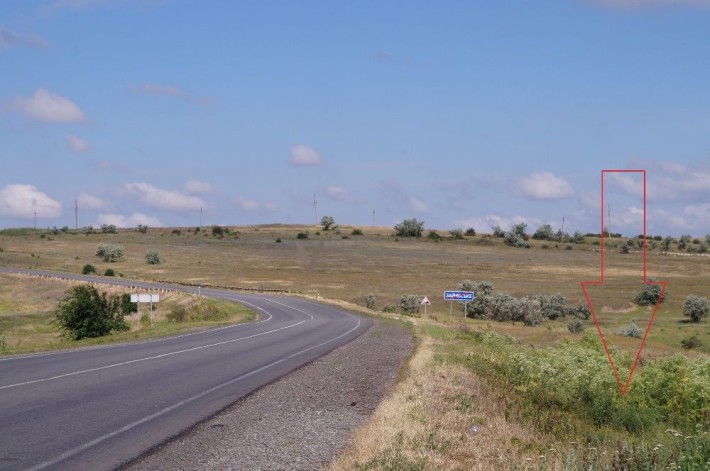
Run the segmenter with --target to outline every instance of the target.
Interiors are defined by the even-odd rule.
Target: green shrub
[[[554,320],[565,315],[565,311],[567,302],[566,298],[560,293],[551,295],[539,294],[532,297],[540,303],[542,317],[552,320]]]
[[[282,243],[282,240],[279,238],[278,237],[275,241],[275,243]]]
[[[465,236],[475,236],[476,234],[476,232],[474,228],[472,227],[468,227],[465,232]]]
[[[137,312],[138,308],[137,303],[131,302],[131,295],[127,293],[123,293],[121,296],[121,303],[120,305],[122,314],[127,315],[132,313]]]
[[[574,333],[579,333],[583,331],[585,326],[582,320],[577,318],[571,318],[567,323],[567,327],[569,332]]]
[[[216,226],[212,226],[211,231],[213,236],[219,237],[223,237],[225,230],[220,226],[214,225]]]
[[[117,233],[117,229],[115,225],[103,224],[102,224],[101,228],[101,232],[105,234],[115,234]]]
[[[372,293],[370,293],[364,297],[364,301],[366,306],[368,309],[373,310],[376,302],[376,296]]]
[[[636,325],[634,321],[631,321],[628,325],[621,328],[616,332],[618,335],[635,338],[639,339],[643,337],[643,333],[640,328]]]
[[[92,285],[79,285],[68,290],[66,297],[61,300],[55,311],[55,317],[52,323],[62,330],[64,336],[72,340],[77,340],[103,336],[113,332],[127,331],[129,327],[123,318],[121,311],[121,300],[117,297],[107,297],[106,293],[99,293]]]
[[[429,231],[427,238],[430,240],[437,242],[438,242],[443,238],[435,231]]]
[[[113,269],[111,268],[105,269],[104,276],[108,276],[112,277],[115,276],[115,273]]]
[[[707,298],[694,295],[688,295],[685,300],[683,306],[683,312],[684,316],[689,318],[693,322],[699,322],[710,313],[710,302]]]
[[[490,315],[494,320],[503,322],[512,320],[515,307],[516,299],[513,297],[505,293],[499,293],[492,297],[490,304]]]
[[[662,286],[659,284],[644,284],[642,289],[634,298],[634,302],[639,305],[650,305],[654,306],[658,303],[663,302],[668,294],[667,292],[662,293]]]
[[[418,317],[421,305],[420,300],[418,296],[414,294],[406,294],[401,297],[399,306],[402,313],[406,315]]]
[[[459,229],[454,229],[449,231],[449,233],[452,239],[457,240],[462,240],[465,238],[463,230]]]
[[[394,305],[392,304],[388,304],[384,306],[382,310],[383,313],[396,313],[397,311],[397,307]]]
[[[684,349],[689,350],[699,348],[703,345],[700,339],[696,334],[685,338],[681,340],[681,344]]]
[[[155,265],[160,264],[162,260],[159,254],[156,250],[150,249],[145,252],[145,262],[146,264]]]
[[[468,317],[477,318],[484,318],[490,313],[490,304],[494,289],[493,283],[486,281],[477,282],[465,279],[458,285],[458,290],[474,292],[474,300],[466,306],[464,302],[459,302],[459,307],[461,311],[466,310]]]
[[[351,235],[355,236],[359,236],[364,235],[362,230],[357,228],[352,230]]]
[[[400,223],[394,226],[395,234],[400,237],[421,237],[424,225],[424,221],[419,221],[415,218],[411,219],[406,219]]]
[[[82,269],[82,274],[87,275],[96,273],[96,270],[94,266],[90,264],[86,264]]]
[[[124,253],[123,247],[119,245],[99,243],[96,249],[95,255],[102,258],[103,261],[111,263],[119,260],[123,257]]]
[[[299,232],[297,235],[297,239],[299,239],[303,240],[308,239],[308,232]]]

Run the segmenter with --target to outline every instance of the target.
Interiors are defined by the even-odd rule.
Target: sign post
[[[430,305],[431,305],[431,303],[428,298],[428,297],[425,296],[422,300],[421,303],[422,306],[423,304],[425,311],[425,318],[427,314],[427,306]]]
[[[153,324],[153,303],[159,302],[159,294],[131,294],[131,302],[136,303],[138,308],[139,316],[140,314],[140,309],[139,307],[141,302],[146,303],[150,303],[150,315],[149,313],[151,325]]]
[[[450,321],[451,319],[453,302],[455,301],[464,302],[465,304],[464,313],[467,318],[467,309],[468,303],[474,301],[474,292],[470,291],[444,291],[444,299],[450,301]]]

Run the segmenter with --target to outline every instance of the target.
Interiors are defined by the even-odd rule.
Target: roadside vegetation
[[[391,228],[328,225],[227,227],[76,232],[20,230],[0,231],[0,265],[81,273],[88,264],[96,274],[111,268],[118,277],[253,289],[279,289],[314,299],[340,300],[355,310],[411,322],[419,344],[390,397],[383,403],[331,469],[444,469],[592,469],[706,469],[710,454],[710,319],[710,274],[705,249],[710,239],[648,237],[648,275],[668,283],[626,396],[621,396],[579,284],[599,277],[600,234],[563,233],[544,226],[533,230],[521,224],[508,231],[493,227],[491,234],[473,228],[432,231],[415,219]],[[608,285],[603,292],[590,294],[599,324],[621,376],[627,377],[659,296],[658,285],[644,285],[641,280],[642,239],[609,234],[604,238]],[[66,346],[48,320],[70,284],[0,275],[0,348],[6,353]],[[131,330],[74,343],[81,345],[171,333],[248,318],[248,313],[220,314],[234,305],[212,309],[205,299],[170,293],[158,304],[153,326],[138,314],[125,316]],[[476,292],[476,300],[467,306],[443,302],[441,292],[459,288]],[[98,244],[120,245],[122,256],[111,262],[95,255]],[[160,250],[160,264],[145,263],[147,250]],[[425,316],[420,306],[424,295],[432,301]]]

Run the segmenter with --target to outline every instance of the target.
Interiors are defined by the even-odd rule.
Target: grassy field
[[[85,264],[93,264],[100,274],[110,267],[121,277],[237,287],[278,289],[337,302],[350,309],[364,311],[364,295],[376,295],[375,311],[397,304],[403,294],[427,295],[431,301],[426,318],[410,319],[420,344],[402,380],[365,428],[357,434],[351,447],[334,464],[334,469],[601,469],[686,469],[687,459],[706,460],[710,453],[710,405],[707,400],[710,385],[710,349],[710,319],[694,325],[683,318],[682,303],[688,294],[710,297],[710,259],[702,256],[673,257],[649,250],[647,262],[648,276],[668,282],[666,301],[659,308],[628,395],[622,400],[591,319],[584,322],[586,334],[569,333],[566,319],[548,320],[532,328],[519,323],[464,318],[456,305],[450,319],[449,304],[441,300],[443,290],[455,289],[463,279],[493,282],[496,292],[506,292],[516,297],[562,293],[572,305],[584,300],[579,282],[599,279],[600,255],[599,239],[589,238],[579,244],[530,241],[532,248],[513,248],[485,235],[439,241],[393,237],[392,229],[361,227],[363,235],[352,235],[353,227],[341,227],[339,232],[320,232],[315,226],[270,226],[232,228],[220,238],[208,229],[151,229],[145,234],[127,230],[114,234],[50,234],[32,231],[0,231],[0,265],[80,273]],[[590,290],[602,329],[624,377],[642,340],[616,335],[617,330],[633,321],[645,329],[652,309],[633,305],[632,298],[642,287],[641,251],[624,254],[612,246],[620,240],[610,240],[606,253],[606,286]],[[26,332],[34,330],[34,348],[56,346],[56,334],[47,327],[48,315],[67,287],[47,283],[0,276],[0,332],[7,346],[29,342]],[[99,242],[124,246],[125,258],[117,263],[103,263],[94,254]],[[661,398],[653,390],[673,390],[688,401],[686,405]],[[159,265],[146,265],[143,254],[154,248],[165,261]],[[690,351],[682,348],[681,341],[695,335],[703,345]],[[178,328],[193,328],[163,321],[161,335]],[[594,371],[594,375],[580,379],[571,372]],[[695,433],[693,420],[705,428]],[[600,393],[586,398],[588,388]],[[296,234],[308,232],[308,239],[299,239]],[[669,370],[669,381],[658,383]],[[141,331],[136,324],[128,336]]]

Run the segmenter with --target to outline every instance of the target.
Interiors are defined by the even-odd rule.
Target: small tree
[[[454,229],[449,231],[449,233],[452,239],[457,240],[463,240],[464,238],[464,233],[462,229]]]
[[[683,312],[684,316],[689,317],[691,321],[696,323],[699,322],[710,313],[710,299],[690,294],[686,298],[683,305]]]
[[[470,227],[466,229],[465,234],[467,236],[475,236],[476,234],[476,232],[474,228],[472,227]]]
[[[111,277],[115,276],[115,271],[111,268],[105,269],[104,276],[111,276]]]
[[[664,301],[665,297],[667,296],[667,292],[662,294],[662,286],[659,284],[644,284],[642,290],[634,297],[634,302],[639,305],[655,305]]]
[[[424,226],[424,221],[419,221],[415,218],[411,219],[406,219],[393,227],[397,236],[402,237],[421,237]]]
[[[540,226],[533,235],[533,239],[540,240],[553,240],[555,236],[554,232],[550,224],[545,224]]]
[[[117,297],[107,297],[106,293],[99,293],[92,285],[79,285],[68,290],[66,297],[61,300],[55,311],[55,318],[52,322],[63,331],[64,336],[72,340],[77,340],[103,336],[113,332],[127,331],[129,327],[123,318],[121,310],[121,299]]]
[[[335,223],[335,221],[333,217],[329,216],[323,216],[321,219],[320,223],[323,228],[324,231],[328,231]]]
[[[105,234],[114,234],[118,231],[117,230],[116,226],[111,224],[102,224],[101,228],[101,232]]]
[[[132,313],[137,312],[138,308],[137,303],[131,302],[131,295],[127,293],[123,293],[121,296],[121,304],[120,308],[123,315],[127,315]]]
[[[492,227],[492,232],[493,236],[497,238],[501,238],[505,237],[505,231],[499,226],[494,226],[496,227]]]
[[[82,269],[82,274],[87,275],[96,273],[96,270],[94,266],[90,264],[86,264]]]
[[[418,316],[420,310],[421,304],[418,296],[414,294],[405,294],[407,295],[402,295],[399,306],[402,312],[406,315],[414,316]]]
[[[577,318],[573,318],[568,321],[567,326],[569,332],[574,333],[579,333],[583,331],[584,329],[584,324],[582,320]]]
[[[224,229],[220,226],[214,225],[216,226],[212,226],[211,232],[212,230],[212,235],[218,237],[223,237],[224,233]]]
[[[152,249],[150,249],[145,252],[145,263],[148,264],[152,265],[156,265],[161,263],[161,258],[159,254],[156,250]]]
[[[520,237],[524,240],[528,240],[528,236],[526,232],[527,224],[523,222],[522,222],[513,226],[512,230],[511,228],[511,232],[512,232]]]
[[[136,231],[143,234],[147,233],[148,229],[148,226],[146,225],[140,224],[136,227]]]

